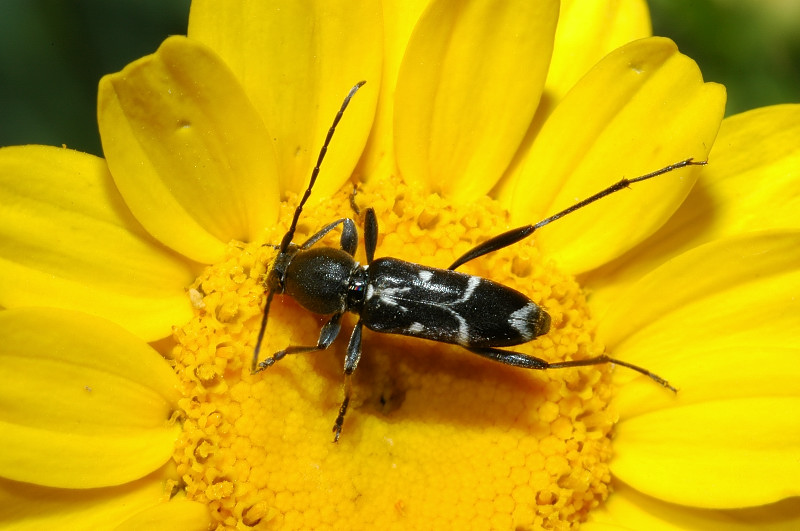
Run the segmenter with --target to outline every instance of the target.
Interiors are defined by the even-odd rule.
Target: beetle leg
[[[603,355],[581,360],[574,360],[559,362],[548,362],[536,357],[513,351],[508,351],[492,347],[483,347],[481,348],[467,348],[467,350],[492,360],[517,367],[540,370],[564,368],[612,363],[634,370],[650,378],[664,387],[674,392],[678,391],[668,381],[644,368],[613,358]]]
[[[360,360],[362,351],[362,323],[360,319],[355,326],[348,345],[344,368],[344,398],[334,425],[332,430],[334,433],[334,442],[338,442],[342,429],[344,418],[349,404],[351,393],[351,378]]]
[[[670,390],[677,393],[677,389],[671,385],[668,381],[642,367],[636,365],[603,355],[582,360],[576,360],[561,362],[549,363],[547,368],[559,368],[572,367],[610,363],[622,366],[631,369],[652,379],[657,383]]]
[[[486,358],[512,366],[537,370],[545,370],[551,366],[545,361],[536,357],[512,351],[508,351],[492,347],[472,347],[470,348],[464,347],[468,350]]]
[[[356,250],[358,241],[358,233],[355,224],[351,218],[341,218],[327,225],[306,240],[300,247],[301,250],[306,250],[315,244],[338,225],[343,224],[342,234],[340,240],[341,249],[353,256]]]
[[[344,398],[334,425],[332,430],[334,433],[334,438],[333,442],[337,443],[340,437],[344,419],[349,403],[351,391],[351,375],[345,375],[344,384]]]
[[[345,218],[340,239],[340,248],[349,254],[349,255],[354,256],[358,245],[358,233],[355,224],[351,218]]]
[[[489,253],[509,246],[526,238],[532,234],[535,229],[534,225],[529,225],[507,231],[489,239],[474,247],[456,260],[456,261],[447,268],[450,270],[454,270],[463,264]]]
[[[342,313],[338,313],[333,315],[329,321],[322,327],[317,345],[311,346],[290,346],[285,349],[275,353],[274,355],[260,362],[252,372],[254,374],[263,370],[273,365],[287,355],[314,351],[325,350],[330,346],[339,334],[341,327],[341,321]]]
[[[377,219],[374,210],[370,207],[365,211],[364,230],[364,240],[365,252],[367,260],[367,264],[370,264],[373,260],[377,244],[378,228]]]

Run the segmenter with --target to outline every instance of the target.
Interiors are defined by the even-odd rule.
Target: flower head
[[[237,3],[193,2],[188,37],[171,37],[154,53],[103,79],[97,104],[105,161],[63,149],[31,146],[1,149],[4,240],[0,323],[7,338],[0,363],[25,377],[2,393],[11,449],[0,461],[3,488],[27,508],[44,495],[54,499],[51,511],[23,515],[39,524],[66,506],[84,522],[169,523],[172,528],[237,527],[565,527],[591,519],[593,526],[677,514],[694,522],[715,521],[724,510],[768,504],[797,494],[797,363],[797,227],[798,108],[785,106],[754,111],[722,122],[724,90],[703,81],[695,64],[666,39],[648,37],[647,9],[634,1],[588,17],[583,3],[536,2],[436,2],[427,4]],[[487,360],[452,345],[366,331],[342,440],[333,446],[328,432],[340,406],[344,340],[324,352],[290,355],[256,376],[249,373],[265,296],[264,276],[284,235],[342,96],[358,80],[368,80],[338,126],[293,241],[300,242],[334,220],[374,207],[379,223],[378,254],[443,268],[468,249],[511,227],[537,222],[623,177],[634,177],[689,157],[710,163],[643,183],[563,218],[520,243],[468,263],[463,269],[519,290],[550,312],[551,332],[514,350],[552,362],[608,354],[665,376],[681,390],[676,396],[636,373],[604,366],[530,372]],[[262,352],[267,356],[290,345],[315,345],[326,318],[310,314],[289,297],[275,296]],[[54,408],[41,397],[50,389],[71,409]],[[315,245],[337,247],[338,229]],[[90,501],[75,502],[75,489],[91,489]],[[756,149],[753,138],[769,138],[769,149]],[[356,319],[347,315],[341,327],[349,332]]]

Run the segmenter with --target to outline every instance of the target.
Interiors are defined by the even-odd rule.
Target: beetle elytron
[[[367,266],[362,266],[353,259],[358,243],[357,230],[353,219],[343,218],[330,223],[299,246],[292,242],[301,212],[311,193],[332,135],[352,97],[365,82],[361,81],[350,90],[329,129],[307,187],[267,275],[267,298],[251,366],[252,374],[262,371],[287,355],[327,349],[340,333],[342,315],[348,311],[357,314],[359,318],[351,334],[344,363],[344,398],[333,428],[335,443],[339,440],[351,393],[351,377],[359,362],[362,351],[362,327],[378,332],[411,336],[458,345],[475,354],[516,367],[539,370],[614,363],[642,373],[668,389],[676,391],[667,381],[645,369],[604,355],[582,360],[550,362],[525,354],[500,348],[523,344],[550,331],[550,315],[521,292],[487,279],[454,271],[458,267],[483,255],[511,245],[529,236],[536,230],[601,198],[641,181],[687,166],[706,164],[688,159],[636,178],[622,180],[584,200],[535,224],[509,230],[478,245],[459,258],[447,269],[439,269],[392,258],[374,259],[378,234],[377,219],[371,207],[365,211],[364,241]],[[275,293],[286,293],[311,312],[332,317],[322,327],[317,344],[312,346],[289,346],[259,363],[258,359],[272,299]],[[317,242],[341,224],[340,248],[314,247]]]

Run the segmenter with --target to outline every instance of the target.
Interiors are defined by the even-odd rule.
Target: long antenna
[[[453,270],[462,265],[481,256],[513,244],[529,236],[538,229],[562,217],[588,205],[602,198],[628,187],[633,184],[685,167],[695,165],[707,165],[706,161],[697,162],[690,158],[670,165],[645,175],[629,179],[623,179],[587,198],[533,225],[528,225],[507,231],[480,244],[470,250],[455,261],[448,269]]]
[[[328,131],[322,147],[319,153],[317,161],[311,175],[310,182],[303,196],[294,213],[293,219],[289,229],[283,238],[280,247],[280,253],[286,252],[293,239],[297,224],[304,205],[309,198],[313,187],[319,174],[321,164],[327,152],[328,146],[333,136],[335,129],[342,117],[350,101],[355,94],[366,82],[362,80],[350,89],[334,119],[332,124]]]
[[[265,334],[269,311],[274,294],[274,290],[270,289],[268,291],[267,298],[258,336],[251,364],[251,374],[255,374],[258,362],[258,359],[263,338]]]
[[[335,130],[351,100],[354,95],[366,82],[362,80],[350,89],[334,119],[321,148],[307,188],[304,193],[302,198],[296,209],[289,229],[283,238],[279,248],[278,256],[285,254],[292,241],[304,205],[310,197],[312,190],[320,171],[320,167],[323,161]],[[268,287],[267,299],[251,364],[251,373],[255,374],[258,366],[258,359],[261,346],[267,325],[269,312],[274,293],[273,287]]]

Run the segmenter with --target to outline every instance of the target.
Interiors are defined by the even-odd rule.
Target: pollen
[[[276,252],[270,245],[231,243],[224,262],[209,267],[188,291],[196,317],[175,332],[174,364],[182,383],[183,433],[173,454],[188,498],[207,504],[218,529],[453,529],[560,529],[576,526],[608,496],[610,439],[614,416],[607,406],[611,393],[607,366],[540,371],[517,368],[484,359],[461,348],[426,340],[364,331],[362,358],[353,379],[353,395],[339,443],[333,444],[332,427],[343,397],[343,359],[355,316],[345,316],[339,338],[329,350],[288,356],[264,371],[251,376],[250,367],[265,300],[264,276]],[[437,195],[424,193],[391,178],[361,185],[355,197],[351,188],[305,208],[294,242],[300,242],[336,218],[351,217],[362,227],[364,207],[374,207],[380,225],[376,257],[390,256],[443,269],[474,245],[509,228],[506,213],[489,198],[467,205],[454,205]],[[552,316],[549,333],[513,349],[549,361],[588,358],[602,353],[580,285],[537,250],[535,237],[468,263],[459,270],[486,277],[523,292]],[[315,345],[327,317],[310,314],[289,297],[274,296],[260,359],[291,345]],[[270,229],[267,243],[279,244],[298,198],[292,195],[282,208],[281,225]],[[334,230],[316,245],[338,246],[340,231]],[[366,263],[361,244],[355,260]]]

